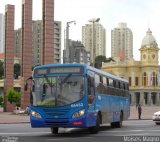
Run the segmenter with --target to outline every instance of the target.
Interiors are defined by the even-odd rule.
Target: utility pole
[[[70,53],[68,52],[70,52],[69,47],[69,27],[71,26],[68,26],[72,23],[76,24],[75,20],[73,21],[71,21],[67,22],[66,27],[66,43],[65,41],[66,45],[65,60],[65,63],[69,63],[70,61],[69,62],[69,57]]]
[[[95,46],[96,42],[96,38],[95,37],[96,35],[94,31],[95,31],[95,23],[100,21],[100,18],[95,18],[91,19],[88,21],[92,23],[92,45],[91,58],[91,62],[93,65],[94,67],[95,63],[96,49],[96,44]]]

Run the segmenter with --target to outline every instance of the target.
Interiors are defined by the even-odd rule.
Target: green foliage
[[[36,64],[38,65],[32,66],[32,72],[34,68],[40,65],[41,64]]]
[[[20,92],[15,91],[13,88],[12,88],[8,89],[8,90],[6,94],[6,98],[7,96],[8,100],[11,104],[13,103],[17,104],[15,105],[19,107],[20,105],[20,100],[21,102],[20,98],[21,100],[21,96]]]
[[[3,106],[3,96],[0,96],[0,106]]]
[[[105,62],[111,62],[111,61],[115,62],[115,60],[111,57],[108,58],[107,57]]]
[[[102,66],[102,62],[107,62],[105,63],[110,62],[112,61],[115,62],[115,61],[112,57],[106,58],[106,56],[100,55],[98,56],[96,56],[95,61],[95,68],[99,68],[99,70]]]
[[[4,64],[0,59],[0,79],[3,79],[4,73],[4,69],[3,64]]]
[[[96,56],[95,61],[95,67],[97,68],[101,68],[102,66],[102,62],[105,62],[106,60],[106,56],[100,55],[98,56]]]

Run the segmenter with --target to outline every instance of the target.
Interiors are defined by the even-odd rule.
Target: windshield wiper
[[[72,75],[72,73],[70,73],[58,84],[60,85],[64,84]]]

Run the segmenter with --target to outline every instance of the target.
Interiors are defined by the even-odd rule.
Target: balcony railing
[[[19,78],[18,80],[14,80],[14,87],[21,87],[21,80]],[[0,80],[0,87],[4,87],[4,80]]]
[[[142,90],[160,90],[160,86],[129,86],[129,90],[131,91]]]

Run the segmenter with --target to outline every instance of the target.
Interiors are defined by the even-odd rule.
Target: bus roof
[[[117,76],[101,70],[93,67],[86,64],[74,63],[66,63],[64,64],[49,64],[37,66],[33,69],[35,70],[36,69],[46,68],[53,67],[60,67],[75,66],[80,66],[84,67],[84,68],[92,71],[102,75],[105,75],[111,78],[120,80],[125,82],[129,82],[125,79],[123,79]]]

